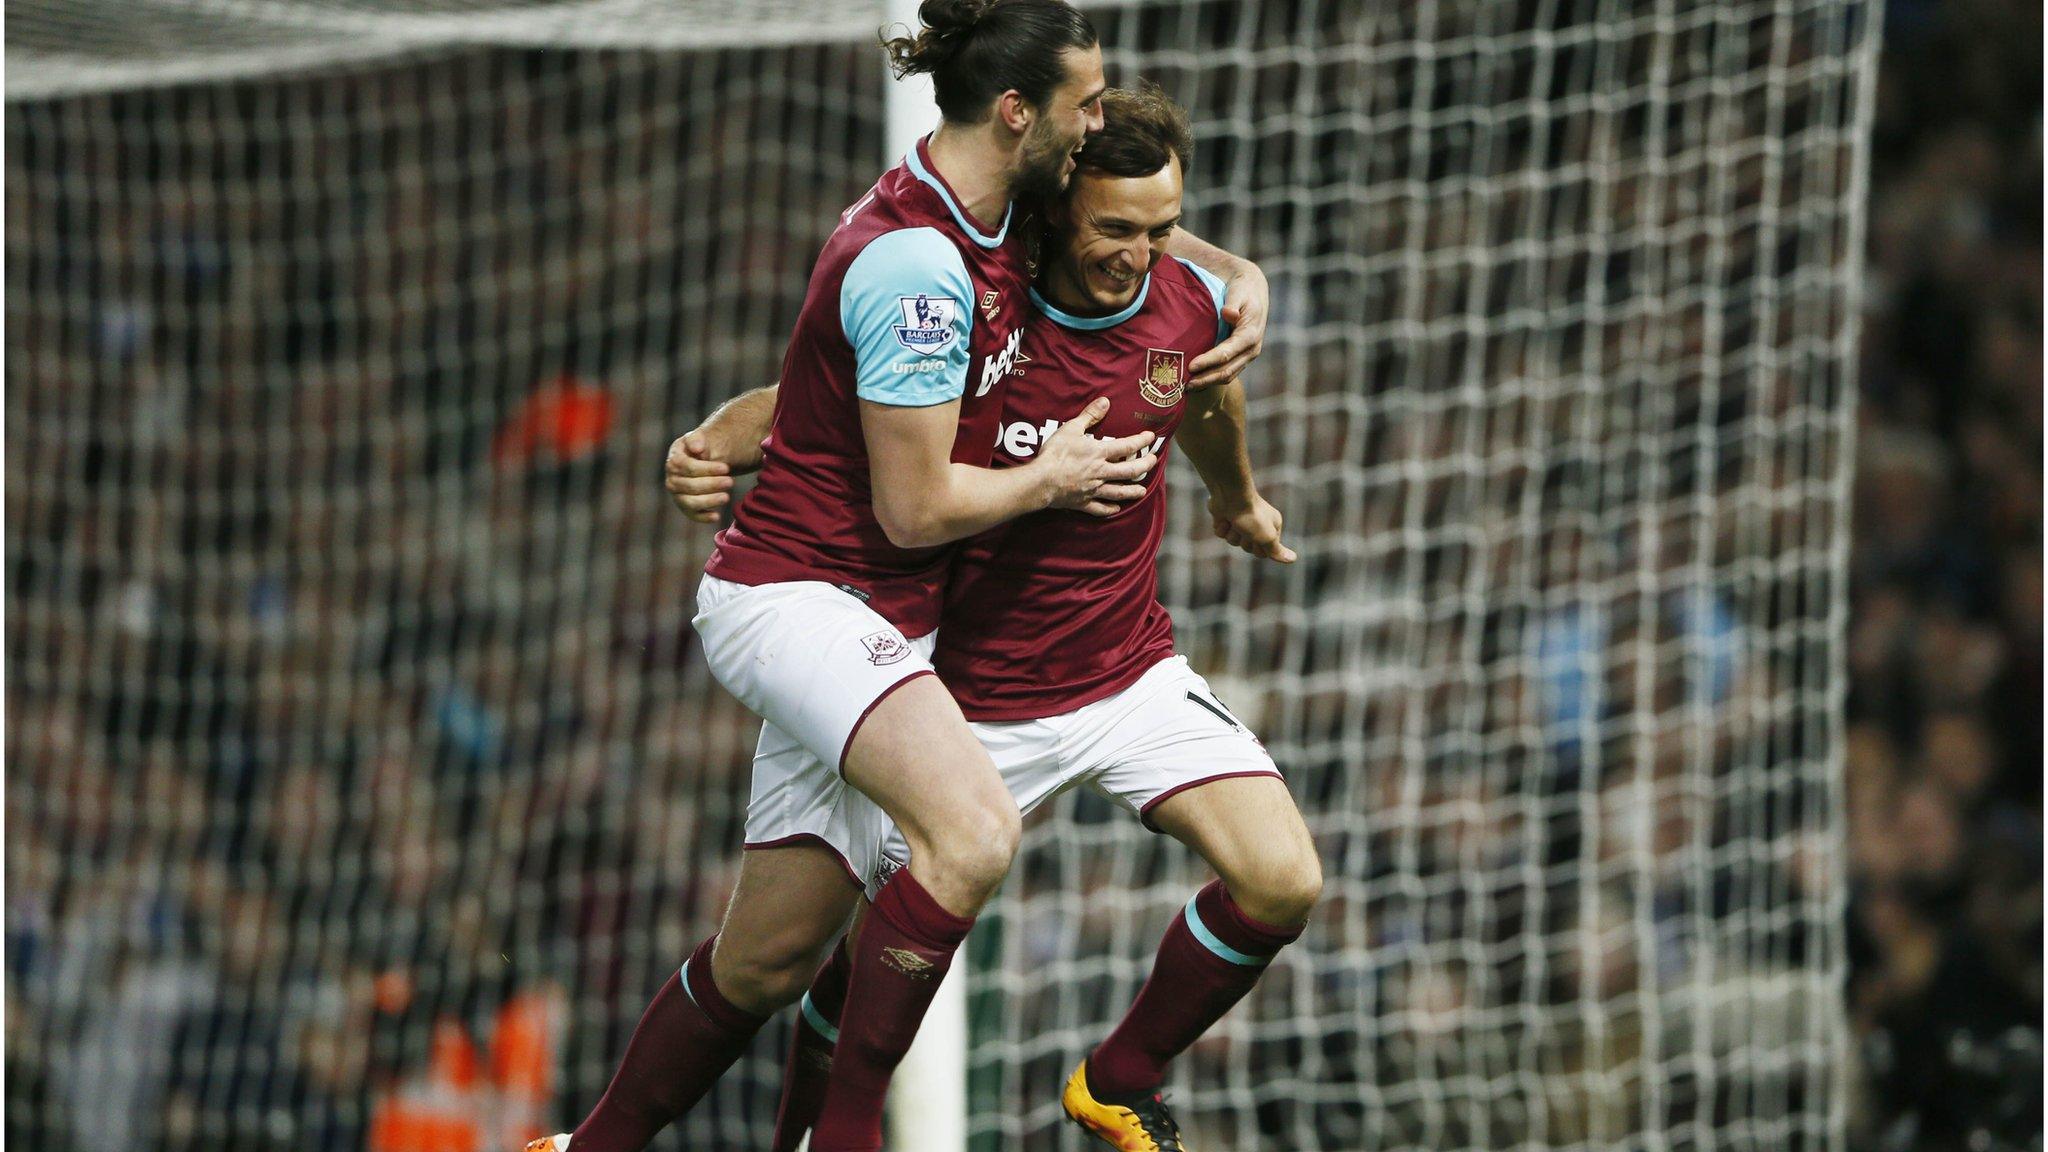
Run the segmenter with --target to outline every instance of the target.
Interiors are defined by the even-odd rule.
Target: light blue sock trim
[[[815,1007],[809,994],[805,993],[801,1000],[801,1011],[805,1019],[815,1031],[829,1042],[836,1045],[839,1039],[839,1029],[829,1023]]]
[[[690,987],[688,975],[688,962],[687,959],[679,970],[679,982],[682,989],[694,1005],[698,1006],[701,1011],[701,1006]]]
[[[1270,957],[1257,957],[1233,949],[1213,934],[1201,920],[1196,907],[1197,898],[1191,898],[1184,910],[1185,918],[1191,931],[1200,943],[1220,957],[1234,964],[1255,967],[1263,966],[1269,962]]]

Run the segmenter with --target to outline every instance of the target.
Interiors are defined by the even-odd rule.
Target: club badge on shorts
[[[1143,373],[1140,382],[1140,392],[1144,399],[1155,406],[1170,407],[1180,402],[1185,391],[1184,358],[1183,352],[1148,348]]]
[[[871,875],[871,883],[873,890],[877,892],[894,878],[894,876],[905,866],[884,853],[877,861]]]
[[[875,633],[862,638],[861,643],[868,652],[871,663],[877,666],[884,666],[896,663],[905,658],[910,652],[909,644],[897,633],[889,631]]]

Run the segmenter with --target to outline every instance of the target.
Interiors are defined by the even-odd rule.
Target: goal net
[[[709,679],[690,634],[691,592],[710,540],[671,511],[658,481],[665,444],[725,397],[773,378],[819,244],[886,163],[879,3],[664,0],[26,0],[6,6],[7,1137],[41,1149],[499,1150],[572,1122],[597,1098],[647,997],[716,921],[733,878],[755,723]],[[1198,480],[1178,469],[1161,583],[1184,650],[1273,751],[1316,833],[1329,883],[1314,922],[1247,1000],[1176,1064],[1169,1090],[1199,1149],[1841,1149],[1848,1107],[1839,731],[1853,357],[1877,9],[1868,0],[1187,0],[1093,7],[1113,81],[1154,78],[1194,113],[1190,227],[1266,268],[1275,298],[1265,357],[1250,371],[1252,457],[1302,560],[1264,567],[1208,538]],[[1011,881],[970,944],[966,1130],[975,1149],[1077,1149],[1057,1087],[1135,995],[1165,923],[1204,878],[1190,855],[1081,795],[1032,822]],[[659,1149],[764,1147],[780,1076],[781,1021]]]

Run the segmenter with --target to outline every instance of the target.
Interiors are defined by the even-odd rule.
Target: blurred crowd
[[[1851,879],[1849,1002],[1866,1080],[1857,1138],[1873,1150],[2040,1147],[2042,998],[2042,167],[2041,11],[2028,5],[1893,3],[1877,97],[1852,563],[1847,758]]]
[[[670,428],[771,370],[818,244],[867,171],[877,126],[818,97],[878,83],[847,46],[680,57],[478,52],[276,83],[129,93],[9,108],[9,415],[20,435],[8,451],[7,1136],[55,1152],[161,1149],[435,1152],[514,1148],[594,1100],[646,996],[714,924],[732,880],[754,725],[690,657],[690,592],[709,540],[681,529],[657,480]],[[736,1097],[714,1100],[695,1135],[747,1112]],[[771,1076],[768,1051],[736,1083],[756,1089]],[[820,86],[755,84],[767,74],[813,77]]]
[[[1304,558],[1284,572],[1226,556],[1182,473],[1161,578],[1188,651],[1269,743],[1303,799],[1334,883],[1308,935],[1178,1072],[1203,1147],[1442,1147],[1621,1142],[1646,1129],[1715,1128],[1730,1147],[1814,1148],[1834,1106],[1828,1070],[1852,1060],[1857,1152],[1983,1152],[2040,1145],[2041,351],[2040,14],[1990,0],[1891,0],[1878,87],[1860,359],[1827,346],[1845,242],[1851,23],[1812,17],[1754,50],[1789,55],[1796,82],[1770,87],[1700,19],[1659,59],[1647,24],[1609,38],[1572,5],[1440,2],[1425,33],[1407,8],[1279,3],[1102,15],[1106,43],[1175,47],[1146,68],[1192,104],[1205,136],[1189,189],[1196,229],[1273,267],[1277,309],[1251,439]],[[754,727],[693,654],[689,594],[710,542],[669,511],[657,477],[666,442],[726,396],[767,380],[834,214],[873,180],[880,77],[871,48],[847,45],[673,55],[480,51],[317,76],[10,105],[8,127],[6,1137],[47,1152],[460,1152],[514,1147],[592,1104],[649,992],[715,923],[733,874]],[[1000,918],[980,934],[975,1128],[1007,1148],[1067,1148],[1048,1090],[1135,990],[1160,927],[1199,880],[1186,859],[1082,796],[1033,826]],[[774,1102],[777,1028],[664,1147],[744,1147]],[[1675,92],[1738,92],[1730,129],[1705,96],[1549,129],[1514,113],[1456,133],[1475,105],[1566,108],[1606,83],[1640,95],[1656,79]],[[1850,385],[1859,390],[1853,501],[1828,487]],[[1847,653],[1827,642],[1842,521],[1850,523]],[[1250,122],[1236,102],[1337,109],[1362,98],[1370,115]],[[1847,1032],[1834,1015],[1816,961],[1847,956]],[[1832,662],[1847,659],[1847,726],[1836,728]]]

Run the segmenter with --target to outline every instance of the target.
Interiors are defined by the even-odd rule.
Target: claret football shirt
[[[1157,599],[1157,557],[1166,519],[1166,451],[1182,417],[1189,362],[1222,338],[1223,282],[1193,265],[1170,257],[1156,265],[1129,306],[1114,315],[1093,318],[1070,316],[1032,292],[1037,317],[1027,326],[994,439],[994,467],[1025,464],[1059,425],[1100,395],[1112,398],[1111,411],[1092,432],[1109,438],[1154,431],[1160,460],[1147,476],[1145,495],[1108,519],[1060,509],[1033,513],[974,537],[960,550],[948,586],[934,665],[970,720],[1042,720],[1120,692],[1173,650],[1171,618]]]
[[[783,366],[779,399],[757,484],[719,537],[706,571],[722,579],[748,585],[801,580],[828,582],[863,600],[908,636],[924,636],[939,622],[941,586],[953,546],[903,549],[891,544],[875,519],[859,401],[922,407],[960,400],[962,407],[952,460],[986,468],[1029,305],[1023,210],[1014,205],[992,233],[968,216],[931,163],[922,142],[846,212],[817,261]]]

